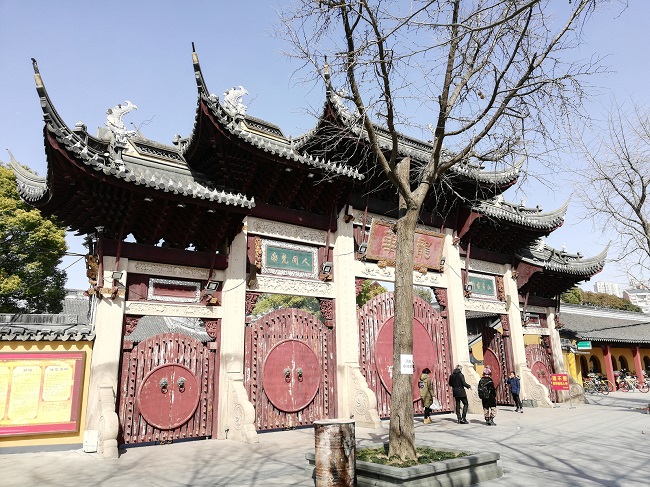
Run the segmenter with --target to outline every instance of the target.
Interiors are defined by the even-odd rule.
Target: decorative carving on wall
[[[206,320],[205,323],[205,328],[206,332],[212,339],[216,339],[217,337],[219,328],[221,323],[221,319],[216,319],[218,320]]]
[[[125,319],[125,335],[130,335],[135,329],[140,319],[140,317],[136,317],[126,316]]]
[[[200,282],[193,282],[156,278],[149,278],[148,291],[147,299],[151,300],[172,302],[193,303],[198,303],[200,299],[201,287]],[[173,286],[185,288],[193,288],[191,291],[193,292],[192,296],[184,296],[160,295],[156,294],[156,288],[166,286]]]
[[[510,329],[509,316],[506,314],[502,314],[500,317],[501,324],[502,326],[503,336],[505,337],[509,337],[510,335]]]
[[[504,266],[495,263],[472,259],[471,258],[470,263],[469,271],[475,271],[497,275],[503,275],[504,271]],[[465,261],[461,261],[461,268],[465,269]]]
[[[349,407],[353,418],[358,425],[371,428],[378,428],[381,424],[377,409],[377,400],[374,393],[368,386],[364,376],[362,374],[358,365],[348,365],[348,370],[349,390],[351,390]]]
[[[447,298],[448,294],[446,288],[434,288],[433,291],[435,297],[438,303],[441,307],[447,307]]]
[[[519,274],[518,271],[514,270],[511,273],[511,278],[516,281],[518,277]]]
[[[98,452],[102,457],[115,459],[119,458],[118,441],[117,441],[119,430],[119,419],[116,410],[115,392],[112,386],[108,385],[101,385],[99,388],[99,404],[100,414],[98,428]]]
[[[261,294],[259,293],[251,292],[247,292],[245,298],[245,313],[246,315],[250,315],[255,307],[256,304]]]
[[[311,296],[316,297],[323,297],[334,298],[334,287],[331,282],[313,281],[301,280],[289,278],[282,278],[274,276],[257,276],[257,285],[253,289],[258,292],[266,292],[282,294]]]
[[[466,310],[487,312],[500,314],[504,314],[507,312],[505,308],[505,303],[501,302],[494,302],[484,301],[473,299],[465,299],[465,308]]]
[[[258,237],[256,237],[254,242],[255,248],[255,263],[254,263],[258,271],[261,270],[262,266],[262,239]]]
[[[530,313],[534,313],[545,314],[547,313],[547,308],[539,306],[532,306],[528,305],[525,310]]]
[[[549,392],[547,388],[539,382],[539,381],[533,374],[530,369],[526,367],[527,368],[522,368],[522,374],[521,378],[522,382],[522,390],[524,393],[521,399],[531,399],[537,401],[538,406],[547,407],[552,407],[552,403],[549,397]]]
[[[171,276],[175,277],[202,280],[208,280],[209,269],[193,267],[178,266],[137,261],[129,261],[129,272],[153,275],[164,276]]]
[[[389,281],[394,281],[395,276],[393,267],[380,267],[379,264],[356,261],[355,274],[362,278],[373,279],[377,279]],[[424,275],[416,271],[413,276],[413,284],[431,287],[442,284],[442,276],[437,273],[428,273]]]
[[[310,229],[298,226],[258,219],[253,217],[248,217],[248,232],[262,235],[285,239],[322,246],[326,244],[327,234],[325,231]]]
[[[253,405],[248,399],[247,392],[243,383],[243,378],[236,378],[228,377],[228,411],[226,423],[232,426],[228,432],[228,439],[245,443],[258,443],[259,439],[257,435],[255,424],[255,410]]]
[[[334,320],[335,316],[334,309],[334,299],[320,299],[320,310],[322,315],[325,320],[325,324],[331,329],[334,325]]]
[[[187,306],[162,303],[154,303],[134,301],[127,301],[125,305],[125,314],[142,315],[173,316],[178,316],[202,318],[214,318],[221,317],[221,307],[209,307],[193,305],[187,305]]]
[[[363,285],[364,279],[356,278],[355,281],[355,294],[358,296],[361,292],[363,288]]]
[[[503,276],[496,276],[497,295],[497,299],[500,301],[504,301],[506,300]]]

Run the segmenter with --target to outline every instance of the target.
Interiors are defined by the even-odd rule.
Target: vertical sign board
[[[85,351],[73,352],[11,353],[0,353],[0,436],[71,432],[77,432],[79,428],[81,392],[83,382]]]
[[[569,383],[568,374],[551,374],[550,377],[551,388],[556,391],[560,390],[567,391],[569,390]]]

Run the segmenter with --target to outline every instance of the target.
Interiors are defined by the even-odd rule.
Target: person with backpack
[[[433,386],[429,375],[431,372],[429,368],[424,368],[420,377],[418,384],[420,395],[424,408],[424,418],[423,422],[426,424],[430,424],[432,422],[430,418],[432,411],[431,407],[433,403]]]
[[[462,372],[460,364],[456,366],[447,383],[452,387],[453,395],[455,402],[457,420],[458,424],[468,424],[466,418],[468,407],[468,401],[465,389],[470,389],[470,385],[466,381]],[[461,416],[461,402],[463,407]]]
[[[483,377],[479,380],[478,389],[477,387],[479,398],[481,399],[483,408],[486,425],[496,425],[494,422],[494,418],[496,414],[496,389],[493,381],[491,377],[491,369],[487,366],[483,372]]]
[[[515,372],[511,371],[507,380],[507,383],[510,387],[514,402],[516,407],[515,412],[523,413],[522,404],[519,396],[520,392],[520,380],[518,376],[516,376]]]

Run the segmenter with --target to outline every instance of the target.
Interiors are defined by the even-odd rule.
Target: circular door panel
[[[541,361],[535,361],[530,368],[532,373],[539,381],[542,384],[548,388],[549,392],[551,391],[550,376],[548,369],[545,363]]]
[[[484,349],[484,367],[490,367],[492,373],[490,377],[492,378],[496,389],[499,385],[501,380],[502,375],[501,366],[497,357],[495,353],[490,349]]]
[[[155,368],[146,375],[139,389],[136,399],[140,413],[147,423],[162,430],[168,430],[176,428],[187,422],[192,417],[199,403],[200,393],[199,383],[194,373],[188,368],[179,364],[166,364]]]
[[[265,393],[270,402],[280,411],[292,413],[302,410],[312,402],[319,388],[321,380],[321,368],[317,357],[313,350],[305,343],[297,340],[285,340],[273,347],[264,361],[262,375],[262,385]]]
[[[431,338],[424,325],[419,320],[413,319],[413,358],[414,362],[413,401],[419,400],[420,396],[417,384],[420,375],[423,369],[433,367],[437,362],[437,353],[432,342]],[[392,388],[393,356],[393,335],[394,317],[391,317],[385,321],[380,331],[376,343],[376,365],[381,382],[390,395]]]

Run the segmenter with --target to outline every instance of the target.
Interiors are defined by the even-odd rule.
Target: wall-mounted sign
[[[0,436],[69,432],[78,432],[84,368],[84,351],[76,352],[24,353],[0,353]]]
[[[402,374],[408,375],[412,375],[414,372],[414,360],[412,354],[400,354],[400,370]]]
[[[394,224],[387,222],[376,220],[372,220],[371,229],[365,258],[373,260],[384,261],[389,265],[394,265],[396,257],[397,241],[397,234],[393,230]],[[417,267],[426,267],[427,269],[440,270],[445,235],[443,234],[416,229],[414,237],[414,265]]]
[[[483,297],[496,299],[497,295],[495,276],[487,275],[481,275],[470,273],[469,272],[467,284],[472,286],[471,292],[473,297]]]
[[[267,240],[262,240],[262,272],[270,274],[318,279],[318,259],[317,248],[289,243]]]
[[[592,349],[592,345],[591,341],[578,341],[576,345],[577,349],[580,350],[590,350]]]

